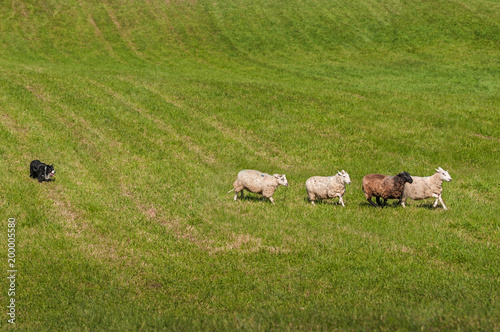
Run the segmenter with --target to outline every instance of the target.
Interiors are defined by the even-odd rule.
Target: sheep
[[[314,201],[317,199],[327,199],[337,197],[339,197],[339,202],[345,207],[343,200],[343,196],[345,192],[345,184],[349,184],[351,181],[348,173],[343,170],[340,173],[340,171],[334,176],[325,177],[319,176],[310,177],[305,183],[306,188],[309,199],[313,206],[315,205]]]
[[[363,177],[362,186],[363,191],[366,198],[371,205],[376,207],[375,203],[371,200],[372,196],[376,197],[377,204],[383,208],[387,203],[387,199],[399,199],[402,195],[403,190],[406,182],[411,183],[413,182],[412,177],[405,171],[394,176],[390,176],[379,174],[369,174]],[[384,203],[381,205],[380,198],[384,198]]]
[[[441,197],[442,189],[442,182],[445,181],[450,182],[452,179],[448,172],[439,167],[434,175],[426,177],[421,177],[413,176],[413,183],[405,183],[403,194],[400,200],[403,207],[405,207],[406,200],[410,198],[414,200],[420,200],[429,198],[433,197],[437,199],[432,207],[436,208],[439,200],[444,210],[448,210],[447,209]]]
[[[282,185],[286,187],[289,185],[285,175],[276,174],[272,175],[254,170],[243,170],[238,173],[237,178],[233,184],[234,189],[230,190],[228,193],[234,190],[235,191],[234,198],[235,202],[237,199],[238,193],[241,192],[241,197],[243,197],[245,189],[253,193],[260,194],[269,199],[273,205],[274,203],[272,196],[279,185]]]

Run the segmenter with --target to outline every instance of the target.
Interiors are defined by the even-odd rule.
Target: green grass
[[[358,1],[203,1],[87,2],[50,0],[46,1],[8,1],[0,4],[0,211],[5,227],[0,243],[7,256],[7,218],[16,218],[17,327],[29,330],[433,330],[500,330],[499,149],[500,145],[499,2],[463,0],[450,2]],[[443,199],[450,210],[432,209],[433,200],[408,202],[406,210],[392,202],[387,209],[369,207],[361,190],[361,178],[368,173],[431,175],[438,166],[448,170],[454,181],[444,184]],[[290,186],[277,188],[274,205],[251,194],[235,203],[227,192],[240,169],[256,169],[270,173],[286,173]],[[313,207],[307,202],[304,182],[312,175],[331,175],[345,168],[352,180],[344,197],[346,207],[325,203]],[[56,181],[41,184],[29,178],[29,162],[34,159],[56,164]],[[1,283],[0,302],[7,306],[7,282]],[[8,328],[7,315],[2,316],[0,328]]]

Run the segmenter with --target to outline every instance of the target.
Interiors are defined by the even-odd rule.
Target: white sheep
[[[432,207],[436,207],[439,201],[442,205],[444,210],[448,210],[447,209],[442,199],[441,194],[443,190],[442,187],[442,182],[445,181],[450,182],[452,179],[448,172],[439,167],[434,175],[426,177],[422,177],[412,176],[413,180],[413,183],[405,183],[403,194],[401,198],[401,203],[404,208],[406,201],[409,197],[414,200],[420,200],[429,198],[433,197],[437,199]]]
[[[339,197],[339,202],[345,207],[343,200],[343,196],[345,192],[345,184],[349,184],[351,181],[348,173],[343,170],[339,172],[334,176],[325,177],[319,176],[315,176],[308,179],[305,183],[306,188],[309,200],[311,201],[312,205],[315,205],[314,201],[318,199],[327,199],[337,197]]]
[[[238,194],[240,191],[243,199],[245,189],[253,193],[260,194],[269,199],[274,204],[275,204],[272,196],[279,185],[282,185],[288,188],[288,182],[285,175],[276,174],[272,175],[254,170],[243,170],[238,173],[237,178],[233,184],[234,189],[230,190],[228,193],[235,190],[234,199],[236,202]]]

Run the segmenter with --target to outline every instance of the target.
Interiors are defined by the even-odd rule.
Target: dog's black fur
[[[43,163],[38,160],[33,160],[30,165],[30,177],[35,178],[33,179],[38,179],[38,182],[46,181],[50,181],[51,177],[55,176],[55,171],[53,165],[47,165]]]

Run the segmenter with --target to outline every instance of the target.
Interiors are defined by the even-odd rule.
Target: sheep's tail
[[[235,190],[233,189],[235,188],[232,189],[226,193],[229,193]]]

